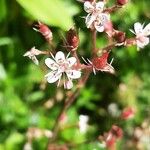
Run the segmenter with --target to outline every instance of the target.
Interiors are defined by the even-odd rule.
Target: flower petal
[[[53,83],[57,81],[57,79],[58,81],[60,77],[61,79],[62,73],[54,71],[51,71],[51,72],[45,75],[45,77],[46,77],[48,82],[51,83]]]
[[[98,15],[99,19],[102,24],[108,23],[108,22],[110,19],[110,15],[106,13],[102,13]]]
[[[147,26],[146,24],[146,28],[145,26],[143,33],[144,31],[144,36],[149,36],[150,34],[150,22]]]
[[[26,56],[30,58],[32,57],[30,56],[32,56],[30,51],[28,51],[22,56],[26,57]]]
[[[37,58],[35,57],[37,56],[31,56],[32,61],[37,65],[39,65],[39,62]]]
[[[147,44],[148,46],[149,40],[149,38],[148,37],[144,37],[144,42],[139,40],[136,40],[137,47],[140,48],[144,48]]]
[[[62,51],[58,51],[55,56],[55,59],[57,63],[63,63],[65,60],[65,56],[63,52]]]
[[[100,2],[96,3],[96,9],[102,11],[104,7],[104,2]]]
[[[75,57],[71,57],[67,59],[68,64],[69,62],[69,67],[73,66],[76,62],[77,61]]]
[[[68,77],[69,78],[73,79],[77,79],[81,77],[81,72],[76,70],[68,70],[70,71],[66,71],[66,73]]]
[[[102,24],[96,25],[95,23],[95,27],[98,32],[103,32],[104,30],[104,26]]]
[[[138,22],[134,24],[134,29],[136,34],[139,34],[143,32],[143,27],[141,23]]]
[[[93,22],[95,21],[96,17],[95,15],[88,14],[86,18],[86,21],[85,21],[87,28],[90,28]]]
[[[73,87],[73,83],[72,80],[69,80],[64,83],[64,88],[67,89],[71,89]]]
[[[87,0],[84,4],[84,10],[88,13],[92,13],[94,8],[90,2],[88,1]]]
[[[56,70],[59,66],[58,65],[55,61],[50,58],[46,58],[45,60],[45,64],[52,70]]]

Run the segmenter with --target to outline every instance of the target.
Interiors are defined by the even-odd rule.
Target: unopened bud
[[[113,135],[117,138],[121,138],[123,136],[123,132],[121,128],[115,125],[113,125],[110,132],[113,134],[111,135]]]
[[[66,38],[67,42],[66,45],[67,43],[67,48],[72,51],[76,50],[78,48],[79,42],[79,37],[75,29],[73,28],[71,28],[67,33]]]
[[[98,69],[102,69],[107,65],[107,61],[109,54],[108,52],[104,53],[103,52],[102,56],[94,58],[92,61],[93,65]]]
[[[115,31],[114,36],[115,40],[119,43],[123,43],[125,41],[126,37],[124,32],[120,31]]]
[[[128,4],[128,0],[117,0],[117,4],[120,5],[125,5],[127,2]]]
[[[39,24],[35,26],[38,28],[33,28],[34,30],[40,32],[44,37],[47,41],[52,41],[53,37],[51,30],[48,28],[48,26],[40,22],[37,23]]]
[[[135,109],[132,107],[128,107],[124,109],[121,115],[121,118],[126,120],[129,119],[133,118],[135,114]]]

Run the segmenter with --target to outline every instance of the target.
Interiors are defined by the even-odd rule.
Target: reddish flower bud
[[[110,131],[112,134],[112,135],[116,137],[117,139],[122,137],[123,136],[123,132],[121,128],[115,125],[113,125]]]
[[[128,0],[117,0],[117,4],[120,5],[125,5],[127,2],[128,4]]]
[[[119,43],[121,43],[125,42],[126,37],[124,32],[120,31],[115,31],[114,36],[115,40]]]
[[[94,58],[92,61],[92,62],[95,67],[95,68],[99,69],[103,69],[107,64],[107,61],[109,54],[108,52],[104,53],[103,52],[102,56]]]
[[[105,140],[106,146],[107,148],[111,148],[114,147],[114,146],[116,142],[116,138],[109,133],[108,133],[106,141]]]
[[[33,28],[34,30],[40,32],[44,37],[47,41],[52,41],[53,37],[51,30],[48,28],[48,26],[40,22],[39,21],[37,26],[36,24],[37,29],[35,28]]]
[[[128,107],[124,109],[121,115],[121,118],[127,120],[125,119],[130,119],[134,117],[135,112],[134,108],[130,107]]]
[[[67,33],[66,38],[67,42],[66,45],[67,43],[67,48],[72,51],[77,49],[79,44],[79,37],[75,29],[73,28],[71,28]]]
[[[109,52],[106,52],[102,54],[102,56],[94,58],[91,63],[93,64],[93,69],[94,75],[95,73],[96,75],[95,70],[98,70],[111,73],[112,74],[116,73],[115,72],[115,71],[111,64],[112,64],[113,58],[112,61],[111,60],[110,64],[107,62],[109,54]]]

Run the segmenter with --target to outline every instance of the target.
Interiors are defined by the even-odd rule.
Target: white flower
[[[37,49],[34,48],[36,47],[33,47],[22,56],[26,56],[29,57],[37,66],[39,63],[38,59],[37,61],[36,55],[38,55],[42,54],[42,51],[41,51]]]
[[[77,79],[81,77],[81,73],[80,71],[73,68],[73,67],[76,63],[77,61],[75,57],[71,57],[69,58],[68,59],[69,55],[67,55],[66,59],[65,56],[63,52],[60,51],[56,53],[55,57],[51,54],[53,59],[49,58],[45,59],[45,63],[51,70],[52,71],[45,75],[45,78],[46,76],[48,82],[50,83],[54,83],[54,82],[58,81],[58,87],[60,82],[60,81],[63,75],[64,79],[64,88],[69,89],[71,89],[73,86],[72,79]]]
[[[130,31],[136,35],[136,43],[138,48],[144,48],[147,44],[148,46],[149,41],[149,37],[148,37],[150,34],[150,23],[144,27],[144,24],[142,24],[138,22],[134,24],[134,31],[130,29]]]
[[[90,3],[91,2],[87,1],[84,4],[84,9],[88,14],[85,20],[85,21],[87,28],[92,28],[94,27],[98,32],[102,32],[104,31],[104,27],[106,23],[110,20],[110,15],[106,13],[103,13],[105,3],[103,2],[96,2],[98,3],[94,2]]]
[[[23,150],[33,150],[32,147],[32,146],[30,142],[26,142],[28,143],[24,143],[26,144],[24,145]]]
[[[79,118],[79,128],[81,133],[85,133],[87,130],[89,117],[86,115],[80,115]]]

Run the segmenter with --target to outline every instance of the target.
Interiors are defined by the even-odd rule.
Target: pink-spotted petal
[[[71,57],[67,59],[68,64],[69,62],[69,67],[73,66],[76,62],[77,61],[75,57]]]
[[[76,70],[70,70],[66,72],[66,73],[68,77],[69,78],[73,79],[77,79],[81,77],[81,72]]]
[[[96,17],[97,16],[93,15],[88,14],[86,18],[86,21],[85,21],[87,28],[90,28],[93,22],[95,21]]]
[[[136,34],[141,34],[143,31],[143,27],[141,23],[138,22],[134,24],[134,29]]]
[[[69,80],[64,83],[64,88],[69,90],[70,89],[73,87],[73,83],[72,80]]]
[[[90,2],[88,1],[87,0],[84,4],[84,10],[88,13],[92,13],[94,9],[94,8]]]
[[[104,30],[104,26],[101,24],[97,25],[95,25],[95,29],[99,32],[103,32]]]
[[[148,37],[144,37],[144,41],[137,40],[136,42],[137,44],[138,49],[139,48],[144,48],[147,44],[148,46],[149,40],[149,38]]]
[[[65,60],[65,56],[63,52],[62,51],[58,51],[55,56],[55,59],[57,63],[63,63]]]
[[[97,10],[102,11],[104,8],[104,2],[99,2],[97,3],[96,4],[96,8]]]
[[[150,23],[147,25],[146,25],[143,31],[144,32],[144,36],[149,36],[150,34]]]
[[[45,60],[45,64],[52,70],[57,70],[58,66],[59,67],[57,63],[53,60],[50,58],[46,58]]]
[[[46,78],[49,83],[53,83],[57,81],[61,78],[62,74],[62,73],[54,71],[52,71],[44,76],[46,77]]]

